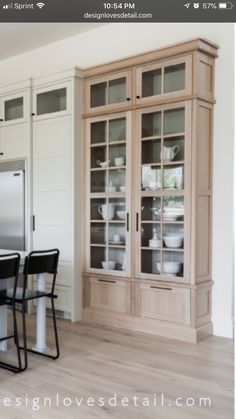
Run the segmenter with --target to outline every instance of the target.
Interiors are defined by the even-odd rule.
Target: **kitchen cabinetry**
[[[75,320],[79,320],[78,300],[81,293],[79,278],[76,267],[79,263],[75,239],[79,241],[81,225],[77,235],[77,218],[80,214],[76,204],[81,189],[77,182],[74,161],[77,156],[82,154],[79,131],[82,127],[79,120],[81,97],[81,74],[79,70],[76,69],[62,73],[33,81],[33,192],[33,215],[34,219],[33,248],[37,249],[60,248],[60,261],[57,288],[58,299],[56,307],[60,315]],[[79,174],[82,178],[81,167],[79,163]]]
[[[89,190],[88,196],[86,213],[90,212],[91,216],[90,224],[87,227],[87,236],[90,237],[90,244],[87,250],[86,262],[87,268],[96,271],[108,272],[112,269],[114,275],[123,276],[130,275],[130,258],[131,228],[130,221],[131,201],[129,192],[131,187],[131,117],[130,113],[126,113],[107,117],[89,119],[87,122],[88,137],[87,142],[87,159],[89,163],[89,173],[87,186]]]
[[[131,71],[124,71],[124,72],[112,74],[107,77],[99,77],[88,81],[85,86],[86,108],[86,112],[103,111],[109,109],[115,109],[120,107],[127,108],[131,102]]]
[[[30,153],[30,129],[31,124],[30,117],[30,96],[31,80],[23,83],[19,83],[0,89],[0,160],[16,159],[21,158],[27,158]]]
[[[194,342],[212,333],[211,312],[211,245],[212,125],[214,98],[214,60],[217,55],[217,46],[209,41],[198,39],[121,61],[85,70],[86,114],[86,198],[86,254],[84,268],[84,301],[83,320],[154,333]],[[124,85],[117,87],[116,97],[123,97],[115,106],[108,99],[109,82],[123,72],[129,73],[130,101],[125,102]],[[97,86],[98,81],[104,85],[93,90],[91,86]]]

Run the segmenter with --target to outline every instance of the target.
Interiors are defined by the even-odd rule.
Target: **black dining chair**
[[[35,251],[31,252],[25,259],[23,274],[23,286],[16,288],[15,296],[14,300],[17,305],[20,305],[20,309],[22,316],[23,338],[23,346],[20,346],[20,350],[24,351],[24,369],[28,368],[28,361],[27,352],[29,352],[50,358],[54,360],[60,356],[59,343],[56,320],[56,314],[55,312],[54,299],[58,297],[55,293],[55,287],[59,257],[59,249],[49,249],[51,250]],[[56,354],[54,355],[43,353],[27,347],[26,309],[26,306],[28,301],[41,299],[39,298],[49,298],[51,302],[55,343]],[[28,280],[29,275],[36,275],[38,274],[48,274],[47,281],[47,285],[50,280],[50,289],[47,291],[40,291],[27,288]]]
[[[0,340],[1,342],[6,340],[13,339],[16,347],[18,365],[14,365],[9,363],[3,362],[0,361],[0,368],[1,368],[17,373],[23,371],[25,368],[22,367],[21,355],[20,350],[19,340],[17,327],[16,310],[16,301],[15,299],[19,272],[20,260],[20,253],[12,253],[10,254],[6,254],[0,255],[0,306],[5,305],[10,308],[12,312],[13,328],[13,334],[1,337]],[[8,296],[9,288],[12,290],[10,297]],[[10,279],[13,283],[9,284]]]

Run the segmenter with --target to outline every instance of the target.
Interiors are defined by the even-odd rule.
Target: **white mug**
[[[101,216],[102,216],[104,220],[108,221],[113,219],[114,218],[115,210],[115,205],[112,203],[108,203],[110,204],[104,204],[98,207],[98,211]]]
[[[113,241],[116,242],[120,242],[120,235],[118,234],[114,234],[113,237]]]
[[[125,162],[124,157],[118,157],[114,159],[115,166],[123,166],[124,164],[124,160]]]
[[[178,154],[180,150],[180,146],[178,145],[176,145],[172,147],[168,147],[164,146],[163,149],[160,154],[160,157],[163,158],[164,161],[172,161],[177,154]]]

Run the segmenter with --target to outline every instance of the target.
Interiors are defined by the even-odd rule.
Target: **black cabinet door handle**
[[[132,100],[128,97],[125,99],[128,101]]]
[[[1,118],[0,121],[1,122],[3,122],[5,120]]]
[[[35,231],[35,215],[33,215],[33,231]]]
[[[112,280],[110,280],[98,279],[98,282],[109,283],[114,283],[115,285],[116,281]]]
[[[150,286],[150,288],[154,289],[158,289],[162,290],[171,291],[172,289],[173,288],[162,287],[154,286]]]
[[[127,229],[127,233],[129,230],[129,213],[127,213],[127,224],[126,222]]]
[[[0,155],[3,156],[5,154],[2,152],[0,152]]]
[[[136,230],[138,233],[139,229],[139,214],[137,211],[136,216]]]
[[[32,116],[35,116],[35,113],[31,113]]]
[[[135,97],[138,99],[140,99],[140,96],[138,95]]]

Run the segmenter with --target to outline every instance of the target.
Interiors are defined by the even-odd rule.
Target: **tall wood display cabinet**
[[[85,238],[86,248],[84,266],[84,301],[83,320],[195,342],[212,333],[211,312],[211,293],[212,285],[211,262],[212,186],[212,126],[214,98],[214,62],[217,55],[217,46],[207,40],[199,38],[172,46],[86,70],[84,86],[85,101],[86,195],[85,199],[86,229]]]

